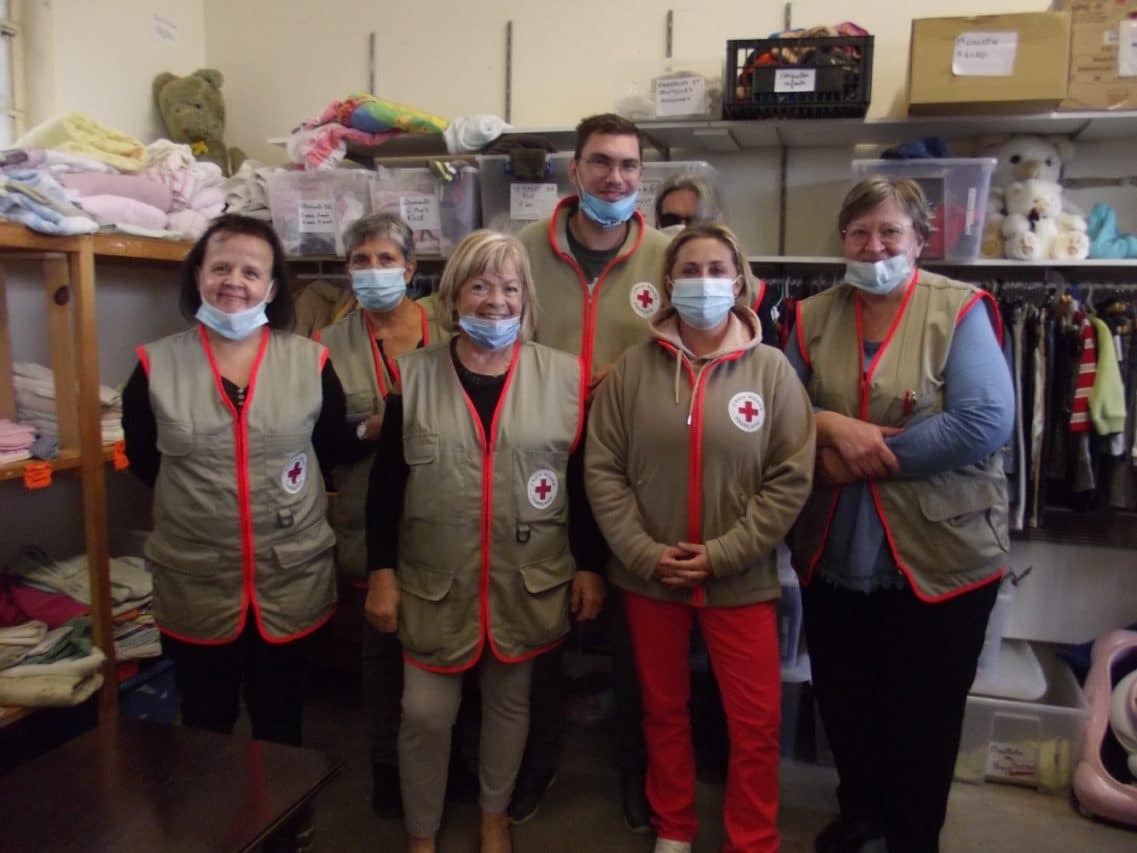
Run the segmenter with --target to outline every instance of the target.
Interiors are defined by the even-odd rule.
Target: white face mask
[[[267,298],[258,304],[238,312],[228,313],[207,302],[203,299],[196,313],[197,320],[218,334],[230,340],[243,340],[262,326],[268,323],[266,311],[268,302]]]
[[[908,255],[903,253],[874,262],[847,261],[844,281],[864,292],[876,295],[887,295],[911,278],[912,268]]]
[[[728,316],[735,302],[734,285],[738,278],[712,277],[675,278],[670,301],[682,319],[689,325],[699,329],[713,329],[720,325]]]

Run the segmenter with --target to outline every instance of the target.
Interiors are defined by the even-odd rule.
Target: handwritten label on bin
[[[655,220],[655,202],[663,182],[661,178],[642,178],[637,198],[637,210],[644,216],[646,223],[654,227],[658,225]]]
[[[558,187],[556,183],[523,183],[513,183],[510,188],[510,219],[517,221],[535,221],[551,217],[558,201]]]
[[[1014,70],[1018,35],[1017,31],[1002,31],[998,32],[963,32],[955,40],[952,68],[953,76],[1011,76]]]
[[[776,69],[775,74],[774,89],[775,93],[791,93],[812,92],[816,91],[816,69]]]
[[[419,195],[415,197],[403,197],[399,199],[400,209],[400,215],[413,231],[440,230],[440,218],[438,202],[436,197]]]
[[[1120,23],[1118,33],[1118,77],[1137,77],[1137,19],[1127,19]]]
[[[302,199],[299,203],[299,211],[300,233],[305,234],[335,234],[334,202],[330,199]]]
[[[702,114],[707,111],[706,90],[706,79],[698,75],[685,75],[681,76],[660,78],[655,81],[656,113],[657,117],[669,117]]]

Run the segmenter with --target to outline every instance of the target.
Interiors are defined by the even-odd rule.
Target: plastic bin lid
[[[1023,701],[1037,701],[1047,692],[1047,679],[1037,656],[1028,642],[1017,640],[1004,640],[1000,647],[998,663],[990,672],[980,672],[971,686],[970,693],[985,696]]]

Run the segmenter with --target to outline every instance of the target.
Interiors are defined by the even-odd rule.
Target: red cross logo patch
[[[764,422],[765,416],[765,406],[762,397],[754,392],[745,391],[733,395],[728,403],[730,419],[740,429],[746,432],[753,432],[758,430]]]
[[[308,466],[308,458],[306,453],[299,453],[292,457],[283,468],[281,476],[281,485],[285,492],[291,495],[299,493],[305,484]]]
[[[543,510],[551,506],[557,497],[559,485],[557,476],[551,469],[543,468],[534,472],[529,478],[527,484],[527,494],[530,504],[536,509]]]
[[[640,282],[631,289],[630,302],[633,310],[639,317],[648,318],[655,314],[661,305],[659,292],[652,282]]]

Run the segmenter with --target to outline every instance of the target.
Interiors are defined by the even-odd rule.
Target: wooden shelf
[[[112,232],[102,232],[91,235],[79,235],[67,237],[52,236],[35,232],[21,224],[0,220],[0,256],[17,257],[24,254],[63,253],[81,252],[89,245],[94,256],[98,258],[115,258],[153,262],[181,262],[194,243],[136,236]]]
[[[2,706],[0,709],[0,728],[4,728],[28,717],[35,713],[38,709],[34,708],[7,706]]]
[[[48,462],[54,472],[72,471],[80,467],[81,461],[79,452],[74,450],[66,450],[61,452],[57,458]],[[27,464],[46,461],[31,459],[12,463],[0,465],[0,481],[23,478],[24,469]],[[102,454],[104,462],[112,462],[114,458],[114,443],[103,445]]]

